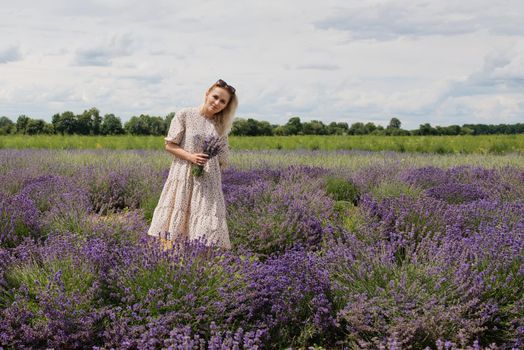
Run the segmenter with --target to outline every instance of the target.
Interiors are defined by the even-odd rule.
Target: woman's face
[[[230,98],[230,94],[226,89],[219,87],[215,86],[212,90],[207,93],[206,92],[206,96],[204,106],[204,112],[209,115],[213,115],[222,111],[226,107],[229,102]]]

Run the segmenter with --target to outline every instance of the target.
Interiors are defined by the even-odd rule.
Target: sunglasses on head
[[[231,94],[235,94],[236,89],[232,86],[227,84],[224,80],[220,79],[216,82],[217,87],[218,86],[227,89]]]

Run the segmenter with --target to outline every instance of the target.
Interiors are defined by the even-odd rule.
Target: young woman
[[[171,122],[165,142],[165,150],[174,155],[169,173],[163,188],[148,231],[149,235],[159,237],[165,247],[171,247],[173,242],[180,238],[186,238],[190,240],[203,239],[206,245],[218,246],[225,249],[231,248],[226,218],[226,212],[221,180],[221,169],[228,164],[228,151],[227,139],[238,103],[235,89],[220,79],[207,90],[203,104],[198,107],[185,108],[177,112]],[[216,157],[209,159],[203,151],[203,140],[209,136],[225,137],[225,145]],[[205,172],[200,176],[194,176],[191,171],[191,164],[203,166]]]

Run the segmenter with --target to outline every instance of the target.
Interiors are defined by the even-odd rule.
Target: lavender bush
[[[32,200],[26,196],[13,196],[5,195],[0,193],[0,247],[5,248],[12,248],[17,246],[23,241],[26,236],[36,240],[40,237],[40,224],[37,207]]]
[[[213,316],[217,316],[216,303],[220,301],[220,288],[224,288],[227,283],[231,289],[235,284],[234,272],[237,265],[223,260],[227,257],[208,250],[204,245],[192,245],[184,244],[182,249],[175,255],[173,251],[164,252],[156,245],[140,245],[120,257],[122,263],[117,265],[108,272],[111,303],[120,310],[116,315],[117,319],[110,330],[124,327],[129,330],[120,335],[129,341],[134,337],[140,337],[143,331],[153,327],[194,323],[195,330],[206,331],[198,328],[202,323],[211,321]],[[164,329],[167,333],[162,336],[167,336],[170,329]]]
[[[1,344],[23,349],[52,347],[57,348],[78,348],[96,344],[98,323],[104,313],[96,306],[96,295],[98,291],[95,271],[78,246],[70,237],[51,236],[44,247],[29,242],[16,248],[13,252],[13,262],[6,267],[0,298],[0,316]]]
[[[327,271],[323,266],[323,261],[316,254],[309,252],[299,246],[279,256],[273,256],[263,263],[256,261],[243,270],[242,278],[247,287],[229,293],[224,302],[223,313],[229,315],[228,321],[235,320],[235,324],[245,329],[252,329],[268,328],[270,348],[279,348],[290,345],[289,341],[293,338],[293,345],[302,347],[324,342],[330,341],[336,330],[335,314],[332,305],[331,287]]]
[[[39,220],[41,222],[43,234],[54,230],[81,230],[80,224],[83,218],[91,212],[91,204],[89,200],[87,191],[77,186],[75,182],[64,176],[45,175],[34,178],[26,179],[23,183],[22,188],[16,196],[16,198],[27,198],[37,205]]]
[[[419,166],[407,155],[350,153],[359,159],[360,165],[334,169],[319,167],[290,166],[229,169],[222,176],[233,251],[210,248],[199,242],[178,241],[174,248],[165,251],[155,239],[146,235],[149,220],[168,172],[168,160],[149,152],[25,151],[3,150],[0,156],[0,348],[33,349],[59,348],[76,349],[145,349],[180,348],[203,349],[355,348],[412,349],[513,349],[524,348],[524,172],[521,167]],[[342,165],[345,154],[335,153]],[[442,164],[440,157],[429,163]]]
[[[262,256],[283,252],[299,242],[312,249],[318,248],[326,235],[332,234],[336,225],[336,213],[334,209],[334,202],[326,193],[324,188],[325,182],[322,176],[327,173],[321,169],[301,167],[290,167],[279,172],[269,171],[265,174],[257,171],[235,174],[236,170],[229,170],[226,174],[224,180],[224,192],[226,200],[228,213],[228,225],[232,234],[232,244],[239,249],[247,249],[258,253]]]
[[[388,338],[395,339],[397,346],[404,348],[434,347],[442,339],[447,339],[450,345],[464,347],[475,342],[486,347],[492,342],[518,348],[523,344],[523,318],[524,272],[523,268],[524,244],[524,214],[522,201],[517,199],[506,189],[511,188],[518,193],[522,191],[524,183],[518,181],[518,172],[501,174],[476,168],[462,167],[445,171],[433,168],[409,170],[400,175],[395,181],[406,181],[409,186],[420,186],[428,189],[417,197],[401,195],[397,197],[373,197],[372,191],[363,197],[357,212],[363,217],[345,240],[335,245],[327,252],[326,257],[334,287],[337,320],[345,331],[345,341],[349,346],[376,347]],[[377,184],[376,177],[370,180]],[[442,191],[431,191],[437,187]]]

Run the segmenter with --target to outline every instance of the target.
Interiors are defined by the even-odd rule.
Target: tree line
[[[270,124],[266,121],[260,121],[250,118],[236,118],[233,123],[231,135],[240,136],[309,135],[436,135],[478,135],[501,134],[517,134],[524,133],[524,124],[471,124],[443,126],[432,126],[428,123],[422,124],[416,130],[406,130],[401,128],[401,121],[395,117],[391,118],[389,123],[386,127],[369,122],[367,123],[357,122],[350,125],[345,122],[333,122],[326,124],[318,120],[314,120],[302,122],[299,117],[291,117],[285,125]],[[92,108],[80,114],[75,114],[69,111],[53,115],[51,124],[41,119],[34,119],[21,114],[15,122],[4,116],[0,117],[0,135],[15,134],[21,134],[34,135],[38,134],[85,135],[151,135],[158,136],[165,135],[174,116],[173,112],[163,117],[144,114],[134,116],[123,125],[121,119],[113,114],[106,114],[102,117],[98,108]]]
[[[24,115],[20,115],[15,123],[5,116],[0,117],[0,135],[13,134],[26,134],[30,135],[41,134],[82,135],[123,135],[127,134],[136,135],[153,135],[160,136],[166,134],[171,121],[175,114],[170,112],[166,117],[144,115],[134,116],[123,125],[121,119],[113,114],[106,114],[102,117],[98,108],[92,108],[80,114],[75,114],[71,111],[67,111],[53,115],[51,124],[41,119],[34,119]]]
[[[437,126],[433,127],[429,123],[421,124],[418,129],[410,130],[401,129],[401,121],[395,117],[391,118],[389,124],[385,127],[369,122],[367,123],[357,122],[350,125],[345,122],[332,122],[326,125],[321,121],[316,120],[301,122],[300,117],[291,117],[285,125],[274,125],[270,124],[266,121],[259,121],[252,119],[237,118],[233,123],[232,134],[241,136],[278,135],[381,135],[392,136],[423,135],[477,135],[500,134],[519,134],[524,133],[524,123],[510,124],[487,125],[485,124],[471,124],[443,126]]]

